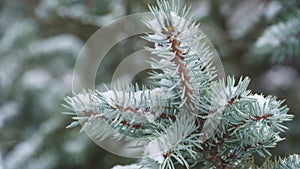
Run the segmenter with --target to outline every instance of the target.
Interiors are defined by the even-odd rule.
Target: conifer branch
[[[154,18],[143,21],[154,33],[148,34],[142,38],[154,43],[154,48],[147,47],[146,49],[159,57],[150,61],[151,69],[160,69],[163,73],[152,72],[151,76],[156,88],[150,89],[135,89],[130,84],[120,89],[109,89],[105,92],[95,91],[85,91],[73,97],[66,97],[67,106],[72,112],[66,114],[75,115],[75,121],[68,127],[73,127],[83,122],[83,127],[93,131],[96,137],[101,140],[111,136],[118,139],[125,137],[133,138],[142,138],[148,141],[144,148],[143,160],[139,163],[129,166],[135,168],[144,168],[175,169],[176,165],[181,165],[187,168],[197,165],[206,168],[228,169],[233,168],[254,168],[253,163],[249,164],[246,160],[252,157],[253,153],[257,153],[264,157],[272,155],[268,150],[284,139],[279,134],[288,129],[281,123],[292,120],[293,115],[288,114],[288,108],[280,101],[276,97],[253,94],[248,88],[250,81],[249,77],[241,78],[237,81],[233,76],[226,79],[214,80],[216,72],[212,62],[213,54],[210,43],[206,37],[199,29],[190,12],[190,8],[181,8],[178,2],[173,1],[169,2],[162,0],[157,2],[157,6],[149,6],[150,10],[153,14]],[[276,166],[293,166],[299,163],[298,156],[293,156],[270,164]],[[104,126],[105,130],[98,130],[97,126]]]
[[[254,55],[259,57],[264,56],[271,57],[270,61],[275,62],[280,62],[286,58],[293,57],[298,57],[299,59],[300,53],[300,11],[298,10],[284,20],[271,26],[265,30],[263,34],[259,37],[252,51]]]

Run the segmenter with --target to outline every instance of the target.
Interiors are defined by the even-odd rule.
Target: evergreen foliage
[[[269,27],[264,32],[259,38],[255,44],[253,51],[254,51],[254,55],[259,56],[266,56],[271,57],[270,61],[275,62],[280,62],[288,57],[300,57],[300,11],[295,11],[288,17],[284,20]]]
[[[129,85],[124,85],[120,88],[114,88],[103,91],[84,91],[72,97],[67,97],[65,106],[70,110],[74,120],[68,127],[73,127],[81,123],[84,130],[92,131],[92,135],[99,141],[109,137],[116,139],[145,139],[144,156],[140,163],[129,166],[126,168],[149,168],[174,169],[177,164],[189,168],[196,165],[206,168],[255,168],[254,164],[246,161],[256,153],[263,157],[272,155],[268,150],[284,139],[279,135],[288,128],[281,123],[292,120],[293,115],[287,113],[289,108],[274,96],[265,96],[261,94],[254,94],[247,88],[250,81],[248,77],[242,77],[238,80],[230,76],[226,79],[216,80],[216,70],[212,62],[213,57],[211,48],[204,34],[200,31],[190,12],[190,8],[180,6],[178,2],[158,1],[157,6],[149,6],[155,19],[146,19],[145,24],[155,32],[143,38],[154,43],[154,47],[146,49],[153,54],[157,55],[159,59],[152,59],[150,63],[152,69],[159,69],[163,72],[153,72],[150,77],[154,82],[154,87],[150,89],[144,87],[140,90],[137,86]],[[294,168],[300,165],[299,156],[295,155],[282,159],[265,162],[261,168]],[[262,38],[269,36],[276,28],[271,28]],[[295,23],[291,21],[282,27]],[[127,167],[118,166],[113,169]],[[210,130],[216,130],[210,135]],[[292,33],[291,38],[296,37]]]
[[[151,164],[148,168],[158,168],[157,163],[145,158],[138,163],[126,166],[126,164],[135,163],[137,159],[131,159],[117,156],[102,149],[95,144],[84,134],[78,134],[77,129],[68,130],[64,128],[73,120],[68,117],[59,113],[67,110],[59,105],[64,102],[63,97],[71,94],[73,69],[78,55],[83,45],[93,33],[103,26],[120,17],[136,13],[147,11],[147,3],[154,4],[155,0],[132,1],[107,0],[0,0],[0,7],[0,169],[94,169],[123,168],[132,169],[139,168],[140,164]],[[280,123],[290,129],[279,135],[287,138],[274,148],[266,149],[276,156],[282,156],[280,159],[289,154],[299,154],[300,150],[299,114],[300,110],[300,69],[299,55],[294,55],[289,58],[283,53],[282,62],[275,58],[276,64],[265,64],[274,56],[272,52],[263,55],[255,54],[255,43],[268,29],[281,22],[285,24],[291,18],[295,18],[300,8],[300,0],[267,0],[263,1],[255,0],[248,1],[232,0],[227,1],[215,0],[179,0],[183,3],[191,3],[195,15],[194,19],[201,22],[200,28],[211,40],[219,54],[227,73],[238,77],[243,74],[243,85],[238,84],[240,78],[233,78],[236,84],[227,84],[226,80],[211,81],[207,84],[208,88],[213,84],[218,84],[220,88],[204,91],[208,98],[223,90],[222,84],[228,86],[248,87],[255,93],[266,93],[278,96],[278,100],[285,99],[290,108],[289,112],[296,115],[292,122]],[[172,100],[158,102],[169,106],[166,110],[161,107],[151,107],[159,114],[150,116],[138,116],[145,127],[148,123],[149,133],[154,133],[149,141],[153,141],[151,145],[165,138],[171,130],[186,133],[177,127],[185,123],[174,123],[174,119],[184,114],[179,112],[186,108],[184,104],[178,109],[181,99],[177,94],[170,93],[176,97],[167,97]],[[95,85],[101,85],[108,82],[115,69],[124,58],[149,43],[137,36],[123,41],[114,47],[108,54],[108,58],[99,67]],[[159,76],[152,79],[159,85],[152,88],[138,88],[129,85],[125,91],[122,87],[115,89],[121,93],[134,93],[140,90],[158,91],[163,90],[174,83],[168,80],[159,81]],[[107,125],[107,130],[115,129],[116,133],[123,132],[130,135],[130,131],[135,131],[131,136],[138,138],[150,138],[150,134],[144,135],[140,130],[132,130],[125,122],[115,121],[115,126]],[[198,100],[203,102],[197,109],[205,111],[209,109],[221,111],[225,102],[224,91],[221,99],[207,100]],[[197,119],[206,117],[202,131],[209,133],[217,127],[210,125],[219,121],[214,121],[221,113],[209,116],[201,115]],[[109,91],[99,92],[87,90],[82,92],[79,98],[91,94],[97,97],[92,97],[96,103],[103,104],[101,96]],[[201,168],[202,163],[191,159],[187,159],[190,168]],[[289,164],[296,164],[292,168],[299,168],[296,155],[287,156]],[[254,168],[252,159],[240,163]],[[280,162],[279,158],[268,158],[271,164],[279,168],[273,161]],[[263,158],[258,157],[255,152],[255,164],[262,163]],[[196,124],[187,127],[187,132],[200,125]],[[134,80],[140,84],[143,79],[137,75]],[[186,168],[175,161],[175,167],[179,169]],[[173,91],[182,92],[180,86],[176,86]],[[101,139],[110,137],[97,133]],[[282,30],[281,35],[286,33],[293,30]],[[163,124],[158,128],[153,128],[154,124]],[[245,96],[250,97],[254,94],[245,92]],[[78,119],[76,112],[68,112],[73,115]],[[206,104],[211,102],[214,106],[210,108]],[[142,95],[148,98],[151,96],[146,93]],[[116,139],[122,139],[121,135],[117,135]],[[118,123],[125,124],[121,129]],[[151,106],[155,104],[149,103],[142,103]],[[202,81],[201,85],[206,85],[206,81]],[[119,111],[125,115],[131,113]],[[132,123],[135,129],[140,127]],[[251,77],[251,84],[246,76]],[[95,125],[101,121],[94,120]],[[227,100],[234,95],[229,94]],[[84,108],[88,108],[88,104],[84,104]],[[168,112],[160,114],[160,110]],[[132,116],[122,117],[124,120]],[[179,78],[171,76],[173,80]],[[135,106],[133,102],[127,104]],[[164,130],[168,132],[163,136]],[[273,52],[278,51],[278,46]],[[176,147],[179,152],[181,147]],[[93,109],[99,109],[97,105]],[[81,121],[87,121],[82,117]],[[193,162],[198,163],[195,167]],[[136,64],[130,63],[132,67]],[[111,97],[116,98],[113,93]],[[168,105],[168,101],[173,104]],[[157,120],[154,118],[160,116]]]

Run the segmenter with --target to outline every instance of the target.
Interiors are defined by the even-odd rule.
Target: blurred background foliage
[[[122,0],[0,0],[0,7],[0,168],[1,169],[107,169],[117,164],[129,164],[135,159],[122,158],[105,151],[92,142],[85,134],[78,134],[79,129],[66,130],[65,126],[71,121],[68,117],[60,114],[64,109],[60,106],[64,96],[71,94],[73,68],[81,48],[91,35],[101,27],[119,17],[130,14],[147,11],[147,3],[153,4],[155,0]],[[206,33],[218,51],[224,66],[227,75],[248,76],[252,77],[251,88],[253,92],[276,95],[281,99],[286,99],[286,103],[290,108],[290,112],[296,116],[294,120],[286,125],[290,128],[285,135],[287,139],[271,151],[276,155],[286,155],[300,152],[300,34],[300,0],[192,0],[185,3],[191,3],[197,20],[201,22],[200,28]],[[102,69],[112,71],[127,55],[143,47],[137,42],[138,36],[119,43],[108,55],[121,56],[114,59],[108,59],[99,69],[100,73]],[[110,80],[98,75],[96,82],[100,84]]]

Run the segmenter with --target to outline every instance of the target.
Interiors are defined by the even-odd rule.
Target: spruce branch
[[[266,56],[271,58],[270,61],[275,62],[279,62],[286,58],[291,57],[299,57],[300,55],[300,11],[291,12],[293,13],[284,20],[271,26],[265,30],[263,34],[259,37],[254,46],[252,50],[254,56]]]
[[[145,156],[155,161],[159,164],[161,168],[168,168],[173,169],[175,168],[174,163],[171,158],[173,158],[180,164],[184,166],[189,167],[188,161],[184,158],[188,155],[194,159],[196,159],[197,152],[193,148],[193,146],[198,146],[196,147],[202,149],[201,145],[201,141],[199,137],[202,133],[191,133],[198,129],[196,125],[195,127],[195,122],[196,118],[187,114],[189,113],[181,113],[176,120],[169,128],[165,128],[162,132],[157,133],[157,136],[151,139],[150,143],[145,147]]]
[[[268,150],[284,139],[279,134],[288,129],[281,123],[292,120],[293,116],[287,113],[288,109],[283,102],[272,96],[265,96],[261,94],[254,94],[247,88],[251,80],[247,77],[242,77],[238,80],[229,76],[225,79],[215,80],[216,72],[212,62],[213,54],[210,44],[206,37],[198,28],[198,24],[194,20],[187,7],[181,8],[179,2],[162,0],[157,2],[157,6],[149,6],[154,18],[143,21],[154,33],[148,34],[142,38],[154,43],[154,47],[145,47],[150,52],[159,58],[151,58],[150,64],[152,69],[160,69],[163,73],[152,72],[151,78],[156,87],[150,89],[144,88],[140,89],[131,85],[125,85],[120,88],[107,89],[106,91],[84,91],[72,97],[66,97],[66,107],[72,111],[68,114],[73,115],[75,121],[67,127],[73,127],[79,124],[83,124],[83,130],[92,131],[93,136],[101,140],[110,137],[117,139],[125,138],[130,139],[146,139],[142,161],[127,167],[138,168],[144,168],[175,169],[177,164],[189,168],[198,165],[204,168],[228,169],[233,168],[252,168],[256,166],[245,161],[252,157],[253,153],[257,153],[264,157],[272,155]],[[276,161],[271,165],[297,165],[299,156]]]
[[[92,127],[95,128],[101,128],[103,123],[107,126],[105,131],[93,129],[98,136],[99,140],[102,140],[113,134],[117,131],[120,132],[126,136],[137,137],[141,137],[152,133],[160,128],[155,124],[160,123],[168,122],[168,119],[176,120],[174,114],[176,110],[172,108],[168,99],[172,98],[172,93],[167,93],[159,89],[143,89],[135,92],[132,86],[128,84],[127,91],[111,90],[104,92],[86,90],[72,97],[66,97],[65,100],[68,105],[64,107],[76,113],[64,113],[67,114],[74,115],[73,119],[76,120],[70,124],[67,128],[75,127],[81,123],[83,126],[82,130]]]
[[[300,168],[300,159],[299,155],[295,154],[284,157],[276,157],[273,159],[269,158],[260,166],[252,165],[254,164],[253,159],[253,158],[245,160],[244,166],[239,166],[236,168],[245,168],[262,169],[295,169]]]
[[[209,42],[202,43],[205,37],[203,33],[199,31],[198,24],[192,20],[192,15],[189,13],[190,9],[185,7],[181,10],[177,5],[167,3],[163,1],[158,3],[158,7],[150,7],[151,12],[154,14],[155,19],[145,21],[147,26],[154,31],[154,35],[148,35],[144,38],[149,41],[155,43],[155,48],[145,48],[153,54],[157,55],[160,59],[156,60],[152,60],[151,65],[154,68],[163,70],[163,74],[153,74],[152,79],[161,80],[166,80],[171,81],[169,88],[175,90],[178,94],[178,98],[180,101],[180,107],[188,108],[196,114],[199,114],[198,109],[201,105],[199,103],[199,94],[205,91],[212,79],[216,76],[215,69],[212,65],[212,50],[210,49]]]

